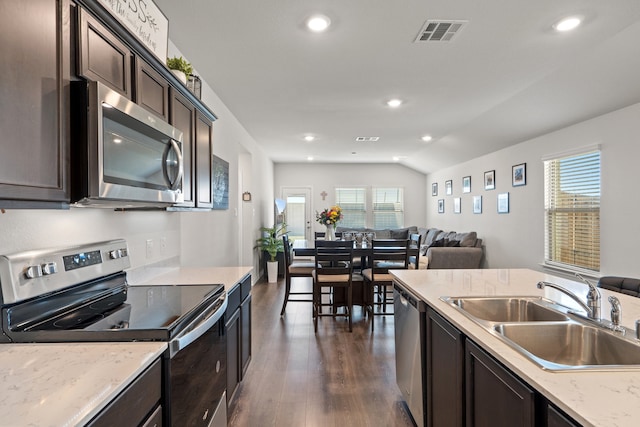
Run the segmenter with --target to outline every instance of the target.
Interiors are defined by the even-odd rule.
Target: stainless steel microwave
[[[183,201],[183,179],[182,132],[117,92],[98,82],[83,82],[72,83],[72,143],[71,174],[72,202],[76,206],[117,207],[121,208],[136,207],[169,206]]]

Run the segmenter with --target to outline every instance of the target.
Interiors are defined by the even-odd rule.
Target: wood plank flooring
[[[314,334],[310,302],[289,302],[284,317],[279,316],[284,293],[284,282],[281,278],[276,285],[260,281],[252,288],[252,360],[230,408],[229,427],[275,426],[279,427],[296,426],[398,426],[414,426],[395,381],[395,352],[393,316],[376,316],[374,333],[370,331],[370,319],[365,317],[360,307],[354,307],[353,332],[349,333],[346,319],[325,317],[319,320],[318,334]],[[293,278],[292,288],[311,287],[310,278]]]

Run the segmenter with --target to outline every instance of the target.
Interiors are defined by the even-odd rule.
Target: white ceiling
[[[309,155],[319,162],[343,162],[386,163],[399,156],[400,162],[425,174],[629,105],[640,102],[640,0],[295,0],[154,0],[170,20],[170,38],[252,136],[276,162],[306,162]],[[462,31],[450,43],[413,43],[418,33],[427,19],[468,20]],[[323,13],[333,21],[328,33],[314,34],[304,30],[304,19],[315,13]],[[582,26],[572,33],[555,33],[550,26],[563,16],[577,14],[586,17]],[[403,98],[406,103],[396,110],[386,106],[385,101],[393,97]],[[379,136],[381,140],[371,143],[354,142],[357,136]],[[425,144],[419,137],[431,133],[433,141]],[[302,138],[309,133],[317,137],[312,143]]]

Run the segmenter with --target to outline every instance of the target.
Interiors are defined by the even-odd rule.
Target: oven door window
[[[102,108],[103,112],[103,176],[106,183],[162,190],[174,189],[180,180],[181,166],[180,143],[173,140],[168,136],[151,127],[112,107],[103,104]]]

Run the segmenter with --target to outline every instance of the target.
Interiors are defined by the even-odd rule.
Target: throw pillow
[[[402,229],[391,229],[390,232],[390,238],[393,239],[408,239],[409,237],[409,230],[408,228],[404,228]]]
[[[461,247],[474,247],[476,244],[477,238],[477,234],[474,230],[473,232],[463,233],[457,233],[455,237],[455,239],[459,241]]]

